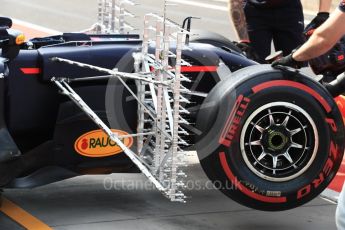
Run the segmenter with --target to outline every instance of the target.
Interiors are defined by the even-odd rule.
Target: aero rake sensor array
[[[130,32],[136,30],[136,29],[124,20],[127,18],[136,18],[136,16],[127,10],[126,11],[125,6],[130,5],[138,5],[130,0],[98,0],[98,4],[97,23],[93,24],[89,29],[82,31],[90,34],[125,34],[126,32]]]
[[[181,74],[181,66],[191,65],[181,58],[183,49],[189,49],[185,46],[184,39],[189,32],[184,30],[179,26],[166,18],[166,12],[167,2],[165,2],[163,17],[153,14],[147,14],[144,18],[144,29],[141,53],[133,53],[135,73],[126,73],[55,57],[52,61],[61,62],[95,70],[109,75],[96,78],[117,78],[138,102],[138,120],[137,133],[129,135],[137,138],[137,148],[135,153],[122,142],[123,137],[112,132],[110,127],[105,124],[72,88],[68,83],[74,80],[65,78],[54,78],[50,79],[60,88],[62,94],[67,96],[87,114],[124,152],[159,190],[172,201],[185,202],[186,197],[182,191],[185,185],[183,181],[186,175],[183,169],[186,165],[184,148],[188,145],[184,137],[190,134],[180,126],[190,123],[183,117],[189,113],[184,107],[190,101],[184,96],[192,93],[180,83],[191,80]],[[134,80],[137,87],[137,93],[133,92],[124,80]],[[103,1],[101,5],[114,6],[114,1]],[[91,78],[73,79],[79,81],[90,81],[96,77]],[[121,1],[120,5],[124,2],[128,3],[128,1]]]

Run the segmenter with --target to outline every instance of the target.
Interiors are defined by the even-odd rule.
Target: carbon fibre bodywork
[[[24,46],[17,57],[9,62],[9,75],[6,79],[6,105],[5,116],[8,129],[21,152],[30,158],[30,164],[26,165],[18,178],[13,181],[6,187],[32,187],[60,180],[78,175],[119,172],[136,172],[134,165],[123,153],[102,157],[89,157],[78,153],[75,148],[75,142],[84,134],[97,129],[95,125],[79,108],[62,96],[50,81],[53,76],[65,77],[70,79],[86,77],[99,76],[99,72],[88,70],[75,66],[50,62],[50,57],[59,57],[112,69],[116,69],[126,72],[133,72],[133,62],[132,53],[141,50],[141,41],[132,37],[124,37],[111,39],[100,37],[91,41],[79,34],[83,41],[73,42],[68,42],[67,35],[31,40],[31,50]],[[191,68],[183,70],[193,82],[184,85],[189,89],[206,94],[222,79],[230,77],[229,73],[250,65],[257,64],[228,47],[216,47],[208,44],[196,43],[190,43],[188,48],[183,53],[183,58],[192,64]],[[97,114],[104,121],[112,128],[133,134],[137,124],[137,102],[128,100],[129,94],[123,90],[123,86],[113,81],[100,80],[91,82],[73,82],[73,88]],[[191,96],[192,102],[190,119],[192,123],[204,98]],[[120,101],[123,106],[110,106],[116,102]],[[133,81],[129,86],[135,91],[135,85]],[[215,67],[210,70],[205,67]]]

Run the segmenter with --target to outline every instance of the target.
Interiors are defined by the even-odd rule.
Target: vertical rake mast
[[[130,24],[125,21],[125,17],[136,18],[132,13],[125,9],[125,5],[137,5],[131,0],[98,0],[98,15],[97,19],[98,19],[97,25],[98,25],[95,29],[95,33],[101,33],[106,34],[111,33],[124,34],[131,31],[136,30]]]
[[[138,120],[137,133],[130,135],[137,138],[137,153],[125,146],[121,138],[114,133],[110,129],[70,86],[67,82],[80,81],[86,81],[94,79],[82,79],[52,78],[52,82],[56,84],[63,94],[67,96],[87,114],[95,124],[99,126],[124,152],[150,181],[165,195],[172,201],[185,202],[185,196],[183,192],[185,173],[183,169],[186,165],[184,147],[188,145],[182,136],[187,136],[188,132],[182,128],[182,124],[190,124],[183,116],[189,112],[183,107],[190,102],[183,95],[191,92],[181,84],[185,81],[191,82],[187,77],[181,74],[181,65],[191,65],[182,59],[182,52],[184,48],[184,38],[189,32],[167,19],[165,12],[163,17],[153,14],[146,15],[144,19],[144,32],[141,53],[133,53],[135,73],[125,73],[56,57],[52,61],[65,63],[102,72],[111,75],[101,77],[116,77],[138,102]],[[136,95],[123,79],[131,79],[136,82],[137,90]]]
[[[180,94],[187,91],[182,86],[181,81],[190,81],[186,77],[181,74],[181,65],[190,65],[182,59],[182,53],[184,37],[188,32],[166,19],[166,16],[162,17],[152,14],[146,14],[144,20],[144,30],[142,50],[141,55],[134,55],[142,58],[141,72],[153,71],[157,81],[168,82],[174,82],[170,85],[156,85],[141,81],[138,81],[138,98],[141,98],[152,110],[156,115],[156,120],[151,120],[145,110],[139,104],[138,113],[139,120],[137,133],[139,133],[154,129],[155,135],[151,137],[141,137],[137,139],[139,152],[141,152],[141,156],[151,168],[152,172],[167,190],[168,197],[173,201],[185,202],[185,196],[182,191],[184,185],[183,180],[186,176],[183,169],[186,165],[185,158],[185,153],[183,149],[187,143],[181,136],[189,134],[180,125],[188,123],[183,117],[183,114],[188,112],[182,105],[190,102]],[[154,44],[154,52],[148,52],[151,44]],[[175,66],[170,66],[170,63],[175,63]]]

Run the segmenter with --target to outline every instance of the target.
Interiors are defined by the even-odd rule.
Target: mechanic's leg
[[[275,11],[275,21],[277,22],[275,25],[273,35],[273,40],[276,51],[280,50],[283,51],[283,55],[285,56],[291,53],[295,49],[299,46],[304,43],[305,40],[303,35],[304,25],[304,21],[303,12],[301,6],[296,5],[298,6],[294,7],[289,7],[281,9]]]
[[[258,62],[264,64],[265,62],[266,64],[265,59],[269,54],[270,56],[271,50],[272,34],[270,31],[266,30],[253,30],[248,32],[251,43],[252,48],[253,48],[257,55]]]
[[[7,129],[7,127],[5,121],[5,77],[2,75],[0,75],[0,163],[14,158],[20,155],[20,153],[10,134]]]
[[[269,9],[263,9],[255,7],[250,4],[246,4],[244,8],[245,16],[246,16],[247,28],[250,41],[252,47],[256,53],[258,57],[256,61],[261,63],[265,63],[265,58],[271,53],[272,31],[271,32],[272,17]]]
[[[280,30],[282,31],[275,31],[273,38],[274,46],[276,51],[283,51],[283,55],[286,56],[299,46],[304,43],[304,40],[302,36],[302,33],[294,32],[290,30],[291,31],[284,31]]]
[[[344,185],[341,192],[339,197],[338,202],[336,213],[336,221],[337,229],[340,230],[345,230],[345,183]]]

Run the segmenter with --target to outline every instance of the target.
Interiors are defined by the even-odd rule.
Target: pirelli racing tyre
[[[273,69],[267,65],[257,65],[248,67],[235,72],[232,77],[220,82],[209,94],[202,106],[198,116],[196,127],[200,134],[197,138],[196,146],[202,167],[208,176],[224,194],[241,204],[258,210],[273,211],[287,210],[301,205],[313,199],[325,189],[336,174],[342,160],[344,149],[344,131],[342,117],[331,95],[316,81],[302,74]]]

